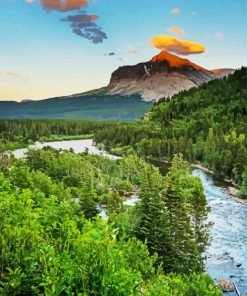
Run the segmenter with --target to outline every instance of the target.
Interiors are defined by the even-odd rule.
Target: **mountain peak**
[[[170,67],[174,68],[187,67],[192,67],[198,70],[207,70],[202,67],[193,63],[187,59],[181,58],[177,56],[166,51],[161,51],[158,55],[154,56],[151,60],[152,63],[159,63],[166,62],[168,63]]]

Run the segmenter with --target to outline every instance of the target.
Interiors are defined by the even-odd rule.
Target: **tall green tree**
[[[171,225],[165,202],[161,197],[162,179],[157,169],[147,165],[145,172],[143,174],[141,182],[140,200],[137,206],[137,210],[139,215],[139,222],[136,229],[136,237],[146,243],[151,254],[158,253],[158,264],[162,264],[163,268],[166,272],[172,271],[173,262],[173,250],[174,240],[171,229]]]

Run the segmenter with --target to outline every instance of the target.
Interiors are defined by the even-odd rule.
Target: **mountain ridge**
[[[206,69],[194,63],[187,59],[181,58],[175,55],[165,51],[162,51],[151,59],[149,61],[132,66],[124,66],[120,67],[115,71],[112,74],[109,85],[107,87],[109,94],[130,95],[138,93],[144,101],[157,101],[162,98],[166,97],[167,98],[182,91],[198,86],[213,79],[219,78],[234,72],[234,70],[225,72],[223,68],[221,72],[219,68],[217,73]]]

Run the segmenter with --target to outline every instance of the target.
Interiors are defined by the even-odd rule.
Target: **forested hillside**
[[[0,184],[0,295],[103,295],[107,296],[152,295],[216,296],[222,294],[207,275],[203,274],[203,252],[208,243],[208,225],[206,220],[208,209],[200,180],[190,175],[188,166],[179,155],[175,157],[169,173],[163,178],[157,169],[135,155],[130,155],[117,161],[110,160],[99,156],[92,156],[85,153],[77,155],[72,152],[61,152],[51,148],[42,149],[30,151],[26,159],[16,160],[12,158],[5,162],[1,161]],[[134,191],[139,191],[139,201],[135,207],[124,206],[123,201]],[[109,220],[103,220],[97,216],[100,204],[106,204]]]
[[[170,100],[162,100],[153,107],[148,114],[148,118],[140,123],[126,124],[117,124],[102,129],[96,132],[95,138],[98,143],[103,143],[117,153],[123,153],[134,149],[139,155],[143,155],[148,157],[171,160],[174,154],[181,153],[190,162],[194,162],[199,161],[215,172],[216,176],[235,180],[239,184],[247,182],[247,174],[246,170],[247,164],[247,92],[246,87],[247,81],[246,68],[242,68],[229,77],[212,81],[197,88],[182,92],[174,97]],[[247,191],[245,191],[243,195],[247,195]]]
[[[54,98],[45,100],[35,101],[13,102],[15,101],[0,101],[0,119],[51,119],[96,120],[100,121],[102,120],[107,121],[115,120],[128,121],[135,120],[142,116],[152,105],[152,102],[144,102],[139,95],[124,96],[118,95],[107,95],[99,93],[93,94],[80,94],[71,96]]]

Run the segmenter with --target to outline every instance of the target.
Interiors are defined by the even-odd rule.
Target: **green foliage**
[[[240,186],[239,195],[247,197],[246,144],[246,69],[244,68],[228,78],[221,79],[176,95],[171,101],[162,100],[153,107],[149,114],[150,121],[129,123],[47,120],[0,121],[1,150],[26,146],[37,140],[74,139],[86,134],[95,134],[95,139],[112,152],[126,156],[116,161],[84,153],[77,155],[70,151],[61,152],[48,147],[38,151],[30,150],[26,160],[15,160],[0,152],[0,230],[0,295],[112,295],[215,296],[222,295],[209,276],[202,273],[204,269],[204,252],[209,242],[207,217],[208,209],[201,182],[190,174],[190,167],[183,157],[190,162],[199,161],[215,171],[216,176],[233,178]],[[168,173],[165,177],[155,168],[136,155],[134,151],[141,156],[173,161]],[[123,205],[125,198],[133,192],[139,195],[139,202],[133,207]],[[106,205],[108,218],[104,220],[97,217],[98,207],[102,202]]]
[[[146,243],[151,254],[157,253],[159,259],[158,263],[162,263],[164,271],[171,271],[173,263],[172,260],[172,252],[174,241],[171,229],[170,219],[167,211],[165,202],[161,199],[162,179],[157,169],[147,167],[146,171],[143,176],[143,179],[141,184],[140,201],[137,206],[138,208],[138,219],[139,219],[136,230],[136,235],[138,238]]]
[[[15,182],[16,171],[11,177],[0,174],[0,261],[0,295],[7,295],[104,295],[121,295],[125,296],[134,295],[203,295],[222,295],[209,279],[203,275],[179,276],[175,275],[165,276],[154,268],[157,257],[149,255],[146,245],[137,239],[119,235],[116,228],[106,220],[97,219],[88,220],[81,215],[80,204],[75,203],[68,192],[64,199],[48,192],[51,190],[44,187],[37,188],[34,184],[39,185],[34,173],[26,170],[32,189],[19,187]],[[23,176],[23,165],[18,170]],[[44,173],[39,173],[40,178],[44,178]],[[190,294],[192,290],[194,294]]]
[[[137,237],[146,243],[151,254],[158,253],[158,263],[161,263],[165,272],[176,272],[186,274],[194,271],[199,272],[203,271],[204,266],[202,253],[204,252],[208,242],[208,231],[209,224],[206,223],[208,209],[206,205],[206,199],[199,179],[192,177],[189,173],[189,168],[188,163],[184,162],[181,155],[175,155],[169,172],[163,181],[157,169],[147,166],[141,184],[140,201],[137,206],[138,219],[135,232]]]
[[[239,196],[245,198],[247,198],[247,168],[246,166],[245,170],[242,175],[242,181],[239,192]]]
[[[6,151],[7,150],[13,150],[19,148],[26,147],[30,144],[36,141],[50,141],[71,140],[87,138],[92,135],[98,130],[108,126],[110,127],[113,123],[111,122],[100,122],[76,120],[23,120],[7,120],[0,119],[0,150]]]

